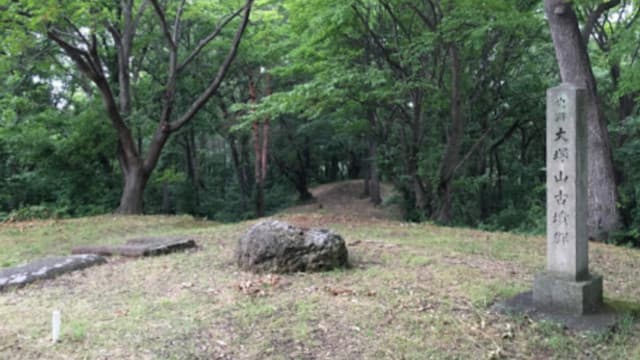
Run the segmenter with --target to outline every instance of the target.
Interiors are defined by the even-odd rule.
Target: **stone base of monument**
[[[560,324],[567,329],[580,332],[588,332],[601,333],[614,331],[621,316],[611,308],[605,304],[601,304],[599,307],[590,309],[591,311],[581,313],[572,310],[568,311],[561,311],[548,306],[548,303],[544,306],[537,305],[534,299],[534,291],[528,291],[494,304],[492,310],[502,314],[521,316],[525,316],[535,321],[548,321]]]
[[[591,273],[585,281],[577,281],[565,278],[553,273],[544,271],[537,274],[534,280],[533,293],[533,302],[536,307],[543,311],[570,314],[578,316],[597,312],[603,306],[602,292],[602,277]]]

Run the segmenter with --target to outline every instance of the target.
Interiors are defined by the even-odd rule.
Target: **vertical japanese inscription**
[[[564,164],[569,161],[571,156],[569,135],[565,129],[567,125],[568,94],[560,91],[553,100],[555,107],[555,113],[553,117],[549,131],[553,134],[552,139],[552,143],[547,145],[552,148],[553,154],[552,161],[556,162],[559,170],[553,177],[554,184],[549,188],[554,188],[553,195],[556,207],[552,210],[552,216],[553,232],[552,241],[554,245],[560,245],[564,246],[568,245],[569,239],[569,232],[568,230],[570,214],[566,211],[566,206],[569,199],[569,194],[566,188],[569,182],[569,176],[565,174]]]
[[[547,270],[577,278],[582,274],[587,272],[586,217],[586,131],[582,103],[585,91],[569,84],[563,84],[549,90],[547,94],[547,257]]]

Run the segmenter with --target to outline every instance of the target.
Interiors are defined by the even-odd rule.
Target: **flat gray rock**
[[[96,246],[85,246],[72,249],[72,254],[96,254],[104,256],[121,256],[134,257],[155,256],[196,247],[196,242],[192,239],[184,237],[146,237],[142,238],[129,239],[126,243],[121,245],[107,246],[100,245]]]
[[[86,254],[84,255],[76,255],[44,258],[19,266],[0,270],[0,291],[13,287],[20,287],[41,279],[48,279],[56,277],[62,274],[96,265],[106,263],[105,257],[93,254]]]

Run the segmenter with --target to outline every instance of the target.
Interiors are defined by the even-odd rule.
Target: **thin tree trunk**
[[[419,174],[419,154],[424,134],[423,93],[419,90],[413,90],[412,95],[413,111],[411,117],[411,129],[409,151],[409,161],[408,172],[412,182],[412,186],[415,199],[415,207],[422,215],[429,210],[429,199],[423,182]]]
[[[451,222],[451,215],[454,189],[453,188],[454,173],[459,161],[464,127],[464,118],[462,112],[462,91],[461,86],[462,68],[460,62],[458,49],[455,45],[451,45],[450,48],[452,78],[451,83],[451,128],[447,138],[447,145],[442,160],[440,170],[440,179],[438,187],[439,208],[435,216],[436,220],[445,224]]]
[[[368,117],[370,128],[368,139],[368,170],[368,195],[371,201],[374,205],[378,205],[382,202],[380,188],[379,173],[376,160],[377,156],[377,140],[374,132],[376,127],[376,115],[374,111],[370,110],[368,112]]]
[[[332,155],[329,164],[327,168],[327,180],[331,182],[334,182],[339,180],[339,161],[338,157],[334,155],[333,157]]]
[[[297,173],[295,186],[298,193],[298,200],[301,204],[309,201],[313,199],[313,195],[310,192],[308,188],[308,179],[306,173],[306,171],[302,170]]]
[[[266,176],[267,176],[269,137],[270,123],[270,119],[266,118],[261,124],[261,131],[262,141],[259,155],[259,167],[258,171],[259,175],[259,179],[256,199],[257,199],[256,206],[258,216],[261,217],[265,215],[265,207],[264,192]],[[265,96],[271,95],[271,79],[268,73],[266,76]]]
[[[370,182],[371,176],[370,169],[367,169],[367,174],[365,178],[364,177],[364,182],[363,197],[370,197]]]
[[[200,169],[198,161],[198,148],[195,133],[195,131],[192,127],[189,132],[189,136],[191,144],[191,158],[193,170],[193,177],[194,185],[197,192],[203,186],[200,173]]]
[[[636,105],[635,99],[638,94],[632,94],[628,93],[619,97],[618,102],[618,120],[621,122],[631,115],[632,115]],[[611,78],[615,89],[619,89],[620,69],[620,64],[615,64],[611,66],[610,71]],[[628,138],[628,134],[624,133],[620,133],[615,140],[615,145],[619,147],[623,146]]]
[[[268,169],[268,156],[269,138],[270,122],[267,118],[262,124],[262,138],[261,161],[261,173],[262,177],[261,179],[263,183],[264,183]]]
[[[592,70],[586,46],[579,29],[576,15],[571,4],[561,0],[545,0],[545,11],[548,19],[562,81],[587,88],[586,110],[588,133],[588,156],[589,160],[588,173],[588,232],[590,238],[601,241],[605,240],[609,234],[619,228],[619,214],[616,205],[617,197],[611,151],[606,122],[602,108],[602,102],[598,95],[596,82]]]
[[[252,127],[254,148],[254,162],[255,184],[256,190],[255,205],[255,209],[256,217],[260,217],[264,216],[264,188],[262,170],[261,165],[262,163],[261,158],[262,160],[260,137],[260,130],[261,126],[258,122],[254,122]]]
[[[165,214],[170,214],[171,212],[171,196],[170,187],[168,183],[164,182],[162,186],[163,191],[162,202],[162,213]]]
[[[255,198],[255,213],[256,217],[264,217],[264,189],[262,167],[262,159],[263,155],[262,153],[261,130],[262,126],[257,120],[252,125],[252,131],[254,151],[254,169],[256,193]],[[249,104],[255,104],[257,100],[257,89],[252,76],[249,76]]]
[[[354,179],[358,178],[361,174],[359,173],[361,172],[360,159],[358,155],[355,151],[349,151],[349,158],[347,168],[347,175],[349,179]]]
[[[249,197],[248,180],[246,174],[244,170],[244,165],[241,160],[239,152],[237,148],[235,136],[229,134],[229,139],[228,139],[231,150],[232,160],[236,174],[239,185],[240,190],[241,202],[241,207],[243,212],[247,210],[247,198]]]
[[[369,138],[369,155],[370,159],[369,164],[369,197],[371,201],[374,205],[378,205],[382,203],[380,188],[380,182],[378,169],[376,160],[377,154],[377,141],[373,138]]]

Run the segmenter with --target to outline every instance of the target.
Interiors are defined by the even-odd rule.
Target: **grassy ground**
[[[120,217],[106,216],[64,221],[50,221],[0,225],[0,265],[7,266],[47,254],[65,254],[73,244],[110,243],[141,234],[192,234],[202,247],[196,251],[140,260],[111,259],[110,263],[0,294],[0,359],[424,359],[514,359],[640,359],[640,325],[632,320],[640,299],[640,281],[636,275],[640,262],[640,251],[591,244],[591,268],[604,275],[606,301],[630,313],[615,333],[599,335],[573,333],[551,323],[534,323],[525,318],[496,315],[488,309],[493,302],[531,287],[533,274],[544,265],[544,242],[543,238],[411,224],[364,217],[333,214],[323,211],[282,214],[278,217],[301,225],[326,225],[345,236],[354,268],[349,270],[280,276],[256,275],[237,271],[232,261],[235,242],[251,223],[223,225],[181,217]],[[51,310],[62,310],[62,341],[54,346],[49,342]]]

